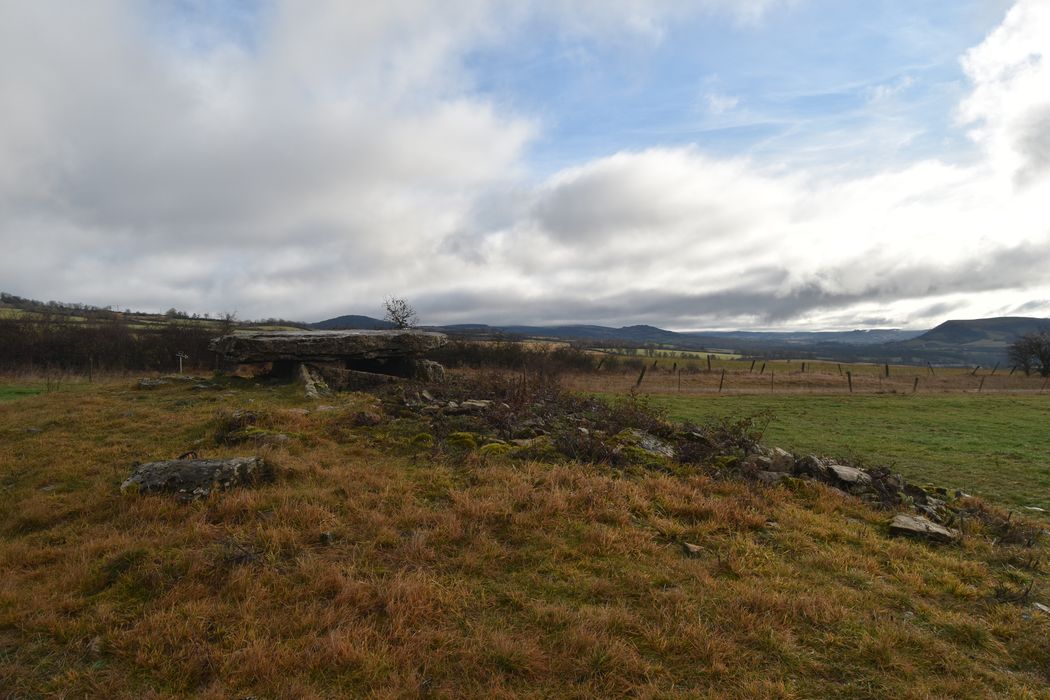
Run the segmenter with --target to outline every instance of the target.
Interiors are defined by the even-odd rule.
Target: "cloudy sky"
[[[1050,314],[1050,0],[442,0],[325,1],[259,0],[0,0],[0,290],[29,297],[152,310],[168,309],[315,320],[345,313],[376,314],[385,295],[405,295],[427,322],[650,324],[676,329],[926,327],[948,318]]]

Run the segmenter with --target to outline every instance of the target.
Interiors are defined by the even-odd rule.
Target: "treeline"
[[[215,356],[207,347],[211,338],[234,329],[232,319],[210,324],[174,319],[161,324],[132,327],[120,313],[101,314],[89,321],[70,320],[61,315],[44,315],[34,318],[0,319],[0,371],[25,371],[58,370],[78,372],[137,371],[171,371],[178,368],[178,353],[186,355],[183,361],[185,370],[214,368]]]

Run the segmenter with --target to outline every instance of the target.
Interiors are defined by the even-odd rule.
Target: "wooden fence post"
[[[760,373],[760,375],[764,374],[764,370],[766,366],[766,364],[764,361],[761,366]]]
[[[981,392],[983,389],[983,387],[986,377],[982,376],[979,385],[978,392]]]
[[[771,368],[771,385],[770,383],[771,389],[771,393],[773,393],[774,389],[774,379],[775,373]]]
[[[885,377],[889,378],[890,374],[890,369],[888,363],[885,363]]]
[[[718,393],[721,393],[723,388],[724,380],[725,380],[726,372],[725,368],[723,368],[721,372],[721,376],[718,391]]]
[[[709,353],[707,356],[707,368],[709,372],[712,370],[712,357]]]
[[[852,375],[852,371],[848,371],[847,370],[846,375],[848,381],[849,393],[853,393]]]
[[[754,367],[757,361],[757,359],[753,359],[749,369],[749,374],[753,372]]]
[[[990,376],[994,376],[1000,364],[998,361],[993,368],[992,372],[991,372]]]
[[[919,377],[916,376],[914,380],[912,393],[916,393],[919,381]]]
[[[977,371],[980,369],[980,365],[977,365],[973,370],[971,373],[971,376],[975,376]]]

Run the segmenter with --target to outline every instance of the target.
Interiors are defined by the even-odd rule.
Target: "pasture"
[[[1035,506],[1050,511],[1050,418],[1050,395],[1010,394],[940,393],[912,395],[776,395],[688,396],[652,394],[653,404],[665,408],[673,419],[702,423],[713,419],[765,414],[768,418],[766,441],[796,452],[824,454],[863,463],[889,466],[913,480],[956,488],[1014,507]]]

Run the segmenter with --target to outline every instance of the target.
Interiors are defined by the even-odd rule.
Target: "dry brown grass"
[[[1021,604],[998,602],[996,591],[1035,580],[1037,595],[1046,588],[1044,573],[974,534],[959,548],[938,548],[886,538],[886,515],[812,483],[773,490],[713,479],[701,473],[626,475],[595,465],[525,463],[471,453],[454,457],[410,446],[411,426],[355,427],[354,415],[377,408],[369,395],[347,395],[331,401],[336,410],[300,414],[306,403],[288,389],[238,384],[228,391],[194,391],[183,384],[142,392],[125,381],[0,403],[0,473],[5,495],[0,512],[0,690],[9,697],[616,697],[813,698],[1050,697],[1050,619]],[[191,448],[215,457],[260,450],[281,468],[278,482],[259,489],[231,491],[188,506],[164,497],[121,497],[117,487],[134,462],[172,457]],[[268,427],[297,436],[278,446],[218,445],[214,438],[219,413],[234,407],[265,413]],[[686,556],[683,541],[701,545],[701,556]]]

